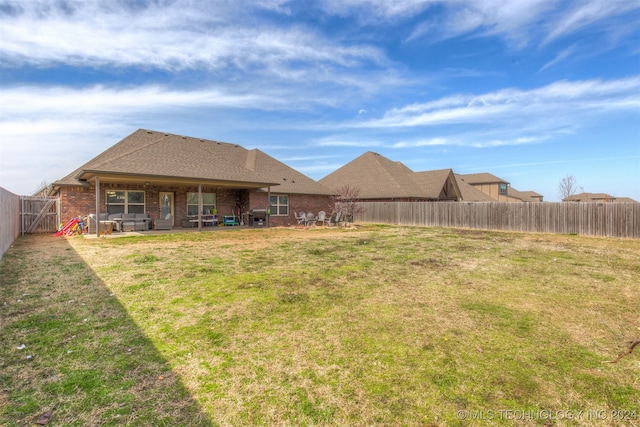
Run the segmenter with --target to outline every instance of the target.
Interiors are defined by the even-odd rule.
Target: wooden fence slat
[[[640,203],[513,203],[491,202],[359,202],[364,211],[353,218],[361,222],[422,226],[432,226],[494,230],[571,234],[631,238],[640,238]]]

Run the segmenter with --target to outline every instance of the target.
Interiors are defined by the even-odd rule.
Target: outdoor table
[[[121,218],[114,218],[114,219],[110,221],[114,224],[115,224],[115,229],[118,231],[122,231],[122,225],[123,219]]]

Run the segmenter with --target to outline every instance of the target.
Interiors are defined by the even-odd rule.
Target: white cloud
[[[362,21],[369,22],[376,22],[382,20],[392,20],[401,17],[413,16],[420,13],[433,4],[437,3],[442,0],[322,0],[320,6],[326,13],[344,16],[350,16],[357,15]]]
[[[582,121],[585,114],[597,115],[616,110],[632,110],[640,107],[640,76],[608,81],[597,80],[577,81],[561,81],[533,90],[507,89],[480,95],[460,95],[450,96],[437,100],[389,110],[380,119],[354,123],[350,126],[361,128],[393,128],[440,125],[447,124],[470,124],[481,123],[497,125],[508,122],[510,127],[517,123],[528,123],[538,119],[549,122],[547,127],[566,120],[570,123]]]
[[[576,49],[576,45],[573,45],[559,52],[555,57],[555,58],[545,64],[540,68],[539,73],[562,61],[570,56],[574,53]]]
[[[235,108],[271,110],[278,109],[295,109],[301,106],[292,101],[292,91],[282,92],[266,90],[260,93],[235,93],[220,87],[203,87],[191,90],[182,90],[161,85],[150,85],[127,88],[120,88],[97,85],[84,88],[23,86],[8,88],[0,88],[0,109],[3,113],[0,124],[15,120],[19,122],[27,118],[31,120],[40,117],[46,118],[75,117],[101,117],[105,119],[135,115],[146,115],[178,110],[182,108],[220,108],[231,109]],[[309,105],[309,100],[305,100],[305,105]],[[313,101],[323,102],[322,98]]]
[[[565,13],[559,14],[548,26],[549,30],[544,42],[549,42],[560,37],[580,31],[582,28],[599,23],[613,17],[619,17],[640,9],[640,3],[636,1],[620,0],[583,0],[579,1],[575,1]],[[607,31],[621,31],[620,27],[623,23],[613,20],[607,26]],[[634,26],[637,30],[637,21],[628,20],[625,26]]]
[[[574,0],[567,2],[560,2],[553,0],[523,0],[507,2],[500,0],[443,0],[438,2],[443,9],[442,14],[431,14],[424,20],[417,24],[406,40],[412,40],[425,38],[432,42],[444,40],[464,35],[473,34],[480,36],[501,36],[512,48],[519,49],[529,45],[543,45],[560,38],[577,33],[587,27],[599,26],[603,34],[610,35],[637,31],[637,25],[631,20],[622,21],[615,19],[640,10],[640,5],[637,1],[619,0]]]
[[[402,141],[394,143],[391,147],[394,148],[407,148],[428,147],[433,146],[452,145],[456,145],[453,141],[449,139],[441,137],[434,137],[436,138],[414,140],[410,141]]]
[[[257,68],[278,69],[282,63],[325,63],[332,66],[347,67],[357,64],[384,61],[384,56],[377,48],[367,45],[344,45],[333,42],[310,28],[302,26],[276,27],[251,17],[252,8],[239,9],[226,2],[200,2],[195,4],[182,1],[167,3],[149,3],[142,9],[124,8],[123,3],[81,2],[28,1],[14,4],[15,13],[0,14],[0,57],[6,65],[21,66],[25,64],[43,67],[63,64],[97,68],[102,66],[152,68],[174,71],[201,68],[216,70]],[[280,10],[279,2],[270,2],[262,6]]]
[[[318,146],[329,147],[361,147],[365,148],[370,147],[376,147],[382,144],[378,141],[372,140],[364,136],[343,136],[336,135],[332,136],[326,137],[316,141]]]

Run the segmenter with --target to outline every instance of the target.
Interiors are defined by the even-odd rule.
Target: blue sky
[[[457,173],[489,172],[510,182],[515,189],[540,192],[547,201],[558,201],[557,187],[562,178],[571,174],[584,191],[640,198],[640,2],[627,0],[406,0],[232,1],[0,0],[0,186],[17,194],[30,194],[41,184],[57,180],[139,128],[229,142],[261,150],[316,180],[322,178],[367,151],[373,151],[418,171],[451,168]]]

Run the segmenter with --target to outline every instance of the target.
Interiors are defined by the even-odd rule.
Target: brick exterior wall
[[[269,226],[289,226],[296,225],[295,213],[302,211],[311,212],[317,215],[319,211],[325,211],[329,217],[333,209],[333,204],[330,196],[307,195],[289,194],[289,214],[285,216],[270,215],[269,222]],[[267,207],[268,201],[268,197],[267,193],[254,191],[250,193],[251,198],[250,209],[263,209]],[[277,195],[283,193],[272,192],[271,195]]]
[[[174,227],[180,227],[183,218],[187,217],[187,192],[198,192],[198,187],[188,187],[154,186],[115,184],[101,184],[100,193],[100,212],[106,212],[106,190],[136,190],[145,192],[145,210],[151,218],[156,219],[160,217],[160,192],[170,192],[174,194]],[[235,205],[239,206],[242,213],[249,212],[254,209],[268,209],[268,192],[253,190],[233,190],[202,186],[202,193],[216,193],[216,207],[218,216],[233,214]],[[61,215],[61,219],[63,223],[74,217],[95,213],[95,184],[87,187],[62,187],[59,192]],[[296,224],[294,213],[304,211],[316,214],[323,209],[329,216],[334,208],[330,196],[303,195],[293,194],[289,195],[289,214],[285,216],[271,215],[269,221],[270,226],[290,226]],[[272,195],[282,194],[273,192]]]
[[[89,214],[95,212],[95,186],[90,186],[89,188],[81,187],[62,187],[59,192],[61,218],[61,222],[65,223],[72,218]]]

